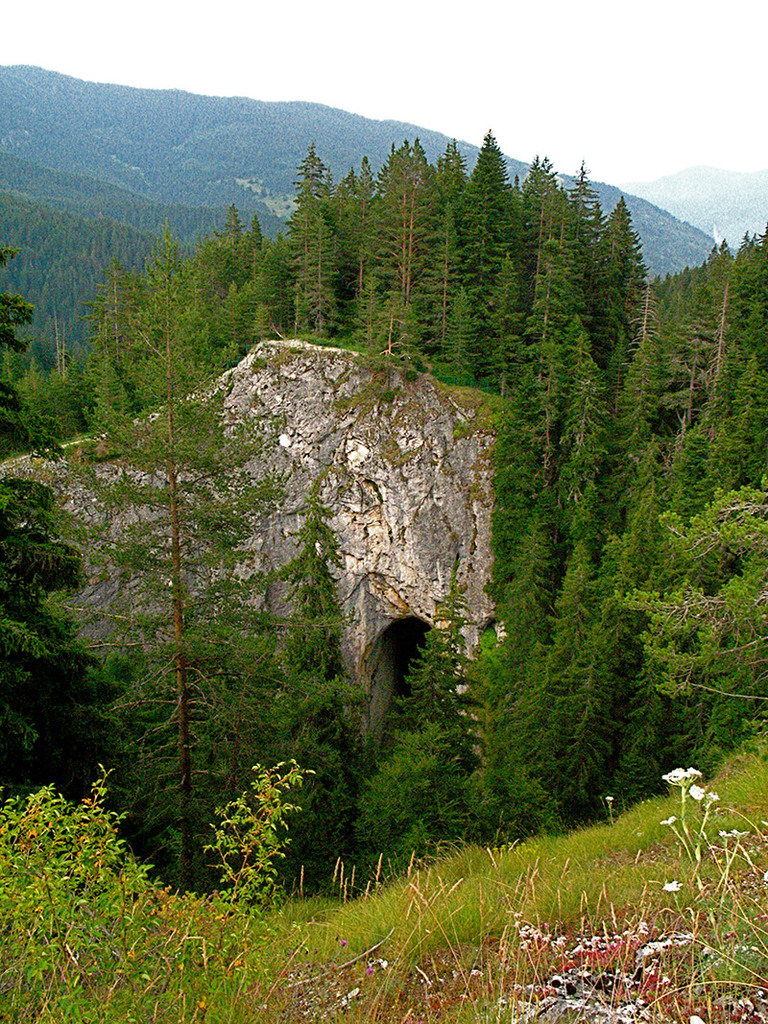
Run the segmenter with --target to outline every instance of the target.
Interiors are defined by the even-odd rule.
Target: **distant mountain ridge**
[[[166,221],[175,235],[185,242],[194,242],[198,236],[207,234],[222,224],[225,216],[225,208],[193,207],[158,203],[119,187],[96,180],[90,176],[52,170],[37,164],[33,164],[7,153],[0,152],[0,192],[38,203],[44,203],[59,210],[98,220],[110,218],[155,236]]]
[[[768,223],[768,170],[753,172],[733,172],[705,166],[697,166],[648,182],[635,182],[621,186],[710,234],[715,242],[725,239],[732,249],[737,249],[745,235],[763,235]]]
[[[223,209],[234,203],[241,212],[258,213],[265,232],[272,235],[290,213],[297,167],[312,141],[338,180],[367,155],[376,170],[385,160],[393,144],[418,137],[431,163],[443,153],[450,137],[415,125],[396,121],[377,121],[318,104],[303,102],[265,102],[239,97],[229,98],[207,97],[180,91],[163,91],[90,83],[36,67],[0,67],[0,151],[33,165],[96,181],[131,194],[116,202],[121,212],[107,213],[144,230],[145,225],[127,217],[124,208],[139,205],[138,200],[174,206]],[[704,261],[712,245],[706,234],[680,222],[640,198],[625,197],[644,245],[647,262],[653,273],[664,273]],[[594,183],[606,213],[612,209],[621,194],[614,186]],[[526,176],[528,164],[508,157],[509,175]],[[458,143],[471,169],[479,149],[468,143]]]

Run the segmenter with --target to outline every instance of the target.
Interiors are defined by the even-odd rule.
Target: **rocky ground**
[[[715,986],[706,981],[718,973],[718,956],[711,950],[694,950],[694,936],[691,932],[673,931],[653,936],[642,922],[631,932],[555,938],[543,930],[523,926],[513,959],[503,943],[490,943],[482,950],[448,948],[404,970],[389,962],[382,952],[386,943],[361,955],[319,968],[294,964],[267,994],[281,1021],[342,1019],[420,1024],[457,1019],[463,1007],[471,1011],[469,1019],[520,1024],[526,1022],[606,1024],[740,1022],[744,1024],[768,1024],[768,984]],[[523,985],[518,978],[536,972],[536,963],[559,961],[561,969]],[[682,988],[679,980],[694,955],[701,967],[699,982]]]

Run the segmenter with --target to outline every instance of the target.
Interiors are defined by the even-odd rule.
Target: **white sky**
[[[263,100],[306,100],[328,104],[369,117],[407,121],[479,145],[490,127],[504,153],[523,161],[547,154],[560,172],[574,173],[584,158],[593,179],[617,183],[648,180],[700,163],[737,171],[768,170],[768,135],[765,131],[765,44],[768,37],[767,0],[651,0],[630,4],[620,0],[477,0],[458,6],[432,0],[296,0],[291,4],[232,1],[193,7],[178,0],[39,0],[3,5],[0,65],[29,64],[88,80],[154,88],[177,88],[210,95],[241,95]]]

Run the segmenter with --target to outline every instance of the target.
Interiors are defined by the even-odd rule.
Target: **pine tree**
[[[405,682],[411,693],[400,700],[401,730],[396,736],[391,750],[362,789],[357,833],[362,847],[374,858],[383,851],[398,863],[438,842],[453,841],[472,834],[474,801],[470,776],[477,764],[473,724],[468,712],[471,705],[467,690],[466,657],[461,631],[466,610],[455,571],[445,600],[435,612],[435,627],[428,633],[424,645]]]
[[[318,483],[308,492],[304,522],[296,535],[299,550],[280,574],[287,582],[291,614],[283,646],[284,684],[274,707],[274,723],[284,735],[281,757],[291,757],[312,773],[305,781],[300,822],[286,862],[286,870],[303,875],[305,885],[323,885],[336,860],[354,853],[354,824],[363,757],[359,712],[361,691],[351,685],[344,668],[341,646],[344,619],[339,605],[333,573],[339,569],[341,561],[338,541],[329,523],[330,510],[321,503]]]
[[[468,385],[472,383],[472,371],[470,362],[476,339],[476,329],[469,298],[465,289],[461,288],[451,302],[447,317],[445,344],[445,360],[452,382],[461,385]]]
[[[165,821],[169,836],[175,831],[179,838],[179,880],[184,887],[193,885],[197,820],[201,814],[193,763],[196,723],[206,702],[215,702],[217,679],[256,672],[259,656],[246,639],[250,630],[258,640],[259,622],[242,623],[249,607],[237,571],[237,546],[252,515],[273,492],[269,482],[252,481],[243,468],[261,441],[251,425],[224,427],[221,391],[212,385],[208,349],[199,340],[189,264],[182,261],[177,245],[166,230],[154,253],[127,314],[133,344],[128,383],[143,414],[137,417],[125,404],[112,402],[109,389],[102,390],[97,417],[101,433],[99,452],[110,457],[106,470],[86,466],[89,480],[106,515],[108,528],[90,540],[118,578],[118,591],[112,606],[115,648],[137,652],[134,664],[140,671],[134,716],[159,714],[146,738],[163,736],[169,722],[175,729],[176,802],[168,791],[158,793],[166,814],[175,806],[176,821]],[[110,348],[98,341],[111,335],[107,329],[97,336],[97,356],[103,380],[111,374]],[[168,769],[159,767],[157,745],[145,751],[156,780]]]
[[[333,188],[329,170],[319,159],[313,142],[298,170],[296,206],[289,225],[289,234],[295,278],[296,330],[307,329],[321,334],[330,330],[336,321],[337,315],[335,286],[337,253],[331,203]]]
[[[614,408],[622,386],[633,331],[632,327],[642,303],[647,270],[643,261],[641,242],[632,225],[630,213],[622,196],[608,218],[603,240],[603,257],[605,261],[605,336],[611,348],[595,352],[596,362],[607,372],[609,385],[614,397]]]
[[[292,671],[312,673],[325,680],[330,680],[342,675],[341,636],[343,621],[339,606],[333,570],[338,570],[341,562],[338,540],[328,522],[331,512],[320,500],[318,485],[314,485],[308,494],[305,521],[295,537],[300,549],[281,574],[289,585],[289,599],[291,606],[291,629],[286,640],[285,657]]]
[[[437,307],[437,312],[431,315],[439,322],[439,351],[441,356],[445,355],[450,311],[460,285],[461,256],[460,252],[461,210],[467,180],[466,163],[454,139],[447,147],[444,154],[438,159],[435,182],[436,194],[435,243],[439,256],[432,269],[432,304]]]
[[[0,724],[0,785],[17,789],[54,783],[76,797],[85,791],[99,756],[104,756],[104,705],[107,694],[79,637],[76,625],[55,608],[50,598],[59,591],[71,591],[82,582],[81,556],[73,547],[63,541],[53,492],[41,483],[13,476],[12,466],[6,466],[0,476]],[[0,388],[0,451],[5,454],[18,447],[48,448],[48,437],[38,438],[13,386],[5,381]],[[31,320],[32,308],[20,295],[0,293],[0,347],[21,350],[24,346],[16,331]],[[0,268],[16,251],[4,247],[0,249]]]
[[[386,349],[389,354],[396,346],[408,350],[420,341],[423,324],[418,307],[429,266],[429,253],[433,229],[434,187],[434,169],[428,164],[423,148],[417,138],[412,146],[407,140],[397,149],[393,146],[388,158],[379,173],[377,184],[378,202],[377,233],[377,275],[381,281],[385,296],[385,314],[388,324]]]
[[[504,158],[492,133],[487,132],[476,163],[463,194],[461,210],[462,225],[461,234],[462,280],[470,297],[477,326],[476,344],[470,362],[475,380],[492,379],[494,366],[491,319],[494,293],[498,285],[505,257],[509,253],[512,242],[512,208],[511,193]]]
[[[522,334],[523,322],[520,310],[520,292],[518,279],[511,256],[505,255],[492,301],[492,311],[490,319],[490,329],[493,354],[493,376],[498,382],[502,397],[506,396],[511,382],[518,371],[523,358],[522,343]]]
[[[359,174],[352,170],[342,181],[334,193],[333,201],[338,234],[340,275],[342,279],[342,286],[348,301],[353,302],[360,299],[374,264],[375,244],[375,219],[377,210],[376,193],[376,182],[367,157],[363,157]]]
[[[602,360],[610,346],[610,339],[606,336],[603,303],[605,288],[601,243],[605,228],[605,223],[596,192],[588,179],[586,167],[583,162],[573,187],[568,194],[569,203],[568,230],[575,291],[578,296],[579,314],[583,324],[590,337],[592,350],[602,354]]]
[[[539,769],[546,789],[557,797],[565,816],[572,820],[586,817],[599,807],[600,796],[610,782],[615,740],[619,727],[619,704],[614,683],[606,672],[602,630],[595,592],[594,571],[586,545],[579,541],[573,551],[556,605],[552,641],[547,654],[545,682],[541,707],[541,741],[538,749]]]
[[[521,235],[520,252],[521,278],[524,288],[521,298],[524,314],[529,315],[539,288],[541,268],[541,255],[545,243],[553,239],[564,238],[564,199],[554,170],[548,158],[541,159],[537,157],[533,162],[520,190],[521,218]]]
[[[577,316],[570,326],[566,340],[568,388],[563,411],[563,425],[560,446],[561,465],[558,483],[561,503],[569,510],[571,539],[591,540],[595,551],[601,544],[597,489],[598,479],[607,451],[606,424],[608,418],[604,378],[592,357],[588,337]]]
[[[408,731],[417,731],[432,722],[450,738],[454,755],[466,767],[471,769],[474,765],[472,732],[469,711],[471,704],[469,694],[468,663],[462,631],[465,625],[467,608],[454,568],[447,595],[435,611],[435,626],[427,633],[424,643],[407,675],[405,683],[408,694],[400,699],[401,723]]]

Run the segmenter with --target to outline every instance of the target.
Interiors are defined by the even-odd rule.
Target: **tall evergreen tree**
[[[338,541],[328,521],[332,513],[320,502],[319,485],[315,483],[308,494],[304,521],[296,536],[299,550],[281,573],[288,584],[291,613],[283,648],[284,684],[274,707],[275,723],[284,734],[282,756],[291,757],[312,773],[305,781],[300,824],[286,862],[286,870],[314,886],[326,885],[335,861],[354,853],[354,824],[363,757],[360,723],[360,690],[351,685],[344,668],[341,646],[343,618],[338,599],[334,575],[341,563]]]
[[[494,297],[504,260],[512,245],[512,215],[511,192],[504,158],[490,130],[485,137],[477,161],[464,191],[461,210],[462,226],[461,244],[462,256],[462,279],[471,300],[477,325],[477,340],[471,363],[475,378],[489,380],[493,375],[492,328],[490,323]]]
[[[289,233],[295,276],[296,328],[322,333],[327,332],[336,321],[336,268],[337,254],[331,202],[333,187],[329,170],[320,159],[313,142],[298,169],[296,207],[289,224]]]
[[[420,340],[422,326],[417,305],[428,267],[429,249],[433,227],[434,187],[434,169],[428,164],[423,148],[417,139],[412,145],[406,140],[400,148],[393,147],[378,176],[378,238],[377,271],[386,295],[386,306],[389,322],[387,346],[389,352],[395,344],[412,346]]]
[[[167,761],[159,762],[160,744],[145,751],[159,799],[155,812],[165,815],[166,840],[172,849],[178,835],[178,876],[182,886],[191,887],[202,804],[193,760],[196,726],[205,703],[215,702],[216,685],[225,677],[256,672],[259,654],[245,639],[250,634],[258,641],[259,623],[242,624],[249,607],[236,571],[238,538],[243,535],[248,515],[258,509],[272,492],[268,482],[252,481],[243,468],[261,441],[250,425],[224,431],[221,391],[212,385],[209,353],[197,330],[190,266],[181,260],[177,244],[166,230],[143,276],[137,299],[128,310],[133,346],[129,382],[143,415],[112,401],[109,388],[102,389],[97,419],[102,434],[98,448],[113,461],[105,473],[96,463],[89,477],[107,518],[107,530],[90,540],[118,575],[118,595],[113,605],[116,647],[143,653],[145,666],[133,706],[134,719],[156,717],[146,736],[172,744],[165,731],[172,722],[175,735],[175,793],[157,785],[168,770]],[[110,381],[110,348],[106,345],[97,352],[102,378]],[[110,338],[108,322],[96,338]],[[136,785],[147,789],[147,774]],[[126,519],[126,507],[136,511]]]
[[[441,355],[445,355],[450,311],[460,285],[461,255],[460,251],[461,213],[464,192],[467,180],[466,163],[454,139],[447,147],[444,154],[438,159],[435,178],[436,196],[435,227],[435,243],[439,257],[432,267],[432,307],[437,309],[431,316],[439,322],[439,344],[435,345]]]
[[[104,756],[104,704],[107,694],[77,633],[76,625],[50,601],[55,592],[73,590],[82,580],[80,553],[61,540],[54,495],[46,485],[14,476],[12,466],[5,466],[0,477],[0,725],[0,785],[20,789],[54,783],[76,797],[86,790],[99,756]],[[0,387],[0,454],[41,444],[47,449],[49,439],[37,437],[13,386],[5,381]],[[31,320],[32,308],[21,296],[1,292],[0,297],[0,348],[22,349],[16,330]],[[13,256],[16,250],[1,247],[0,268]]]
[[[614,409],[623,382],[633,330],[632,325],[642,304],[647,270],[643,260],[640,240],[632,225],[630,214],[623,197],[608,217],[603,243],[607,289],[605,307],[607,319],[606,326],[610,349],[595,353],[598,364],[609,373],[609,385],[614,395]]]
[[[374,858],[382,852],[402,863],[414,852],[423,853],[430,845],[469,836],[474,828],[471,776],[476,764],[474,728],[469,712],[471,704],[467,689],[466,658],[462,630],[466,608],[454,571],[446,598],[435,611],[435,627],[428,633],[424,645],[405,681],[410,693],[400,700],[400,728],[391,750],[362,789],[358,833],[363,849]]]

